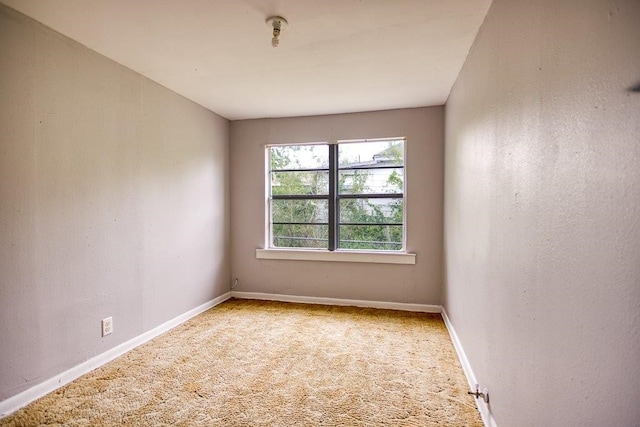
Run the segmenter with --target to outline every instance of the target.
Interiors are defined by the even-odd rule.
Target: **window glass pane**
[[[275,247],[302,248],[320,248],[327,249],[328,245],[328,225],[312,225],[308,224],[302,225],[274,224],[272,234],[273,244]]]
[[[336,145],[323,144],[301,145],[275,145],[267,148],[269,168],[268,177],[270,183],[268,187],[270,216],[269,232],[272,247],[286,248],[349,249],[372,250],[402,250],[404,238],[404,138],[362,142],[340,142]],[[337,161],[334,169],[329,171],[329,153],[337,150]],[[337,201],[335,211],[329,212],[329,200],[335,196]],[[336,195],[329,186],[329,178],[336,176]],[[329,247],[329,237],[335,231],[339,241]],[[330,218],[336,220],[336,230],[329,229]]]
[[[272,213],[272,220],[274,223],[279,222],[307,223],[328,223],[328,200],[280,200],[276,199],[271,201]]]
[[[291,145],[270,147],[270,166],[271,170],[291,169],[307,169],[328,168],[328,147],[325,143],[321,145],[301,145],[293,146]]]
[[[402,194],[404,191],[404,168],[386,168],[384,169],[373,169],[339,170],[339,194],[354,194],[397,193]]]
[[[339,249],[345,249],[378,250],[402,250],[402,226],[382,225],[341,225],[339,229],[340,238],[339,241]]]
[[[339,199],[340,219],[341,224],[351,223],[360,224],[387,224],[391,223],[398,224],[403,224],[403,199],[399,198],[395,199]]]
[[[324,195],[328,194],[328,182],[329,176],[328,172],[315,172],[310,171],[306,172],[271,172],[271,181],[272,195]]]
[[[404,164],[404,140],[386,140],[384,141],[348,143],[340,143],[338,146],[339,168],[366,167],[401,166]]]

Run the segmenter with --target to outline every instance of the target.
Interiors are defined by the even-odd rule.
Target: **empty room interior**
[[[640,426],[640,0],[187,0],[0,0],[0,425],[335,425]]]

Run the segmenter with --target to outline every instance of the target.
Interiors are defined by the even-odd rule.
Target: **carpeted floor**
[[[242,300],[230,300],[202,314],[1,420],[0,426],[66,425],[71,426],[133,425],[232,426],[483,426],[472,398],[466,394],[468,387],[440,315],[348,307],[336,307]]]

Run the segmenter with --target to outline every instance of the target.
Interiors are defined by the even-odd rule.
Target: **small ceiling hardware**
[[[279,43],[279,37],[281,32],[288,24],[287,20],[280,16],[272,16],[266,19],[266,24],[273,28],[272,47],[278,47]]]

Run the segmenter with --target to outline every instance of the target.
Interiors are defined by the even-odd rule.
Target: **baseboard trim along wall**
[[[453,343],[455,349],[470,387],[470,390],[474,390],[477,383],[476,377],[472,369],[465,352],[452,324],[446,313],[446,311],[443,306],[441,313],[445,324]],[[487,427],[498,427],[491,413],[489,405],[479,398],[475,398],[476,404],[480,413],[482,420]]]
[[[469,383],[470,388],[474,388],[477,382],[461,343],[443,307],[435,305],[359,300],[287,295],[263,293],[230,291],[172,319],[140,335],[22,392],[5,400],[0,403],[0,418],[7,416],[37,399],[108,363],[116,358],[209,309],[231,298],[264,300],[286,302],[343,306],[350,306],[385,309],[432,313],[441,313],[466,377]],[[482,399],[475,399],[484,424],[488,427],[497,427],[488,405]]]
[[[277,294],[249,292],[243,292],[231,291],[231,297],[241,299],[252,299],[312,304],[316,304],[340,306],[350,306],[396,310],[435,313],[441,313],[441,306],[437,305],[417,304],[361,300],[343,299],[320,297],[300,296]]]
[[[37,399],[43,396],[104,365],[118,357],[165,332],[179,325],[205,311],[231,298],[231,294],[228,292],[180,315],[140,335],[65,371],[14,396],[0,402],[0,418],[7,416]]]

